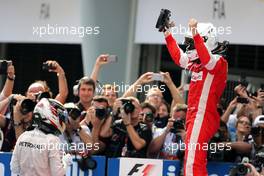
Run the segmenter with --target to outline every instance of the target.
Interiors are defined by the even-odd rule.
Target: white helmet
[[[264,115],[260,115],[256,117],[254,121],[252,126],[255,127],[257,127],[261,125],[264,125]]]
[[[52,99],[42,98],[37,104],[35,107],[34,112],[34,119],[39,129],[47,133],[52,133],[56,135],[61,134],[64,132],[66,126],[65,123],[67,122],[68,116],[67,110],[64,107],[60,102],[54,99]]]
[[[198,33],[199,33],[202,38],[203,36],[204,42],[209,51],[212,51],[217,48],[218,45],[216,28],[210,23],[198,23],[197,26]],[[192,61],[199,58],[196,50],[194,46],[194,43],[192,34],[190,30],[189,29],[185,36],[185,39],[184,44],[187,46],[186,51],[187,54],[190,60]]]

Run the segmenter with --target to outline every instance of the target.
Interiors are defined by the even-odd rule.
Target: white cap
[[[70,103],[65,103],[64,106],[64,108],[69,109],[79,109],[77,105],[76,105],[72,102],[68,102]]]
[[[264,125],[264,115],[260,115],[256,117],[253,123],[253,127],[257,127],[262,124]]]

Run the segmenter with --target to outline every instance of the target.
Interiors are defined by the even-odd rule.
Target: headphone
[[[74,85],[73,88],[73,95],[77,97],[79,96],[79,91],[81,84],[85,81],[87,81],[92,80],[92,79],[86,76],[83,77],[79,80],[75,81],[78,83]]]
[[[79,97],[79,92],[81,84],[85,83],[83,82],[88,82],[88,85],[92,85],[94,89],[94,93],[98,94],[101,92],[98,93],[98,89],[97,84],[101,84],[97,79],[96,83],[93,79],[86,76],[83,77],[79,80],[75,81],[78,83],[74,85],[73,88],[73,95],[77,97]]]

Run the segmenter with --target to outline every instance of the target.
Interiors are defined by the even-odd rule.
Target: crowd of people
[[[1,150],[6,152],[13,151],[16,142],[24,132],[34,130],[34,115],[33,111],[23,112],[22,108],[23,100],[30,99],[36,102],[40,101],[40,95],[46,94],[49,97],[56,97],[54,99],[63,104],[69,115],[66,125],[65,131],[59,135],[60,142],[65,144],[63,150],[67,153],[81,155],[103,155],[107,157],[121,157],[154,158],[174,160],[182,160],[184,156],[184,142],[186,134],[185,127],[186,114],[188,109],[183,97],[183,91],[181,87],[176,87],[171,78],[169,73],[159,72],[165,79],[161,82],[168,87],[172,97],[172,102],[166,102],[163,96],[162,90],[157,87],[151,88],[146,94],[146,98],[141,102],[136,98],[137,88],[153,82],[152,76],[154,72],[148,72],[140,76],[129,88],[123,95],[116,91],[116,87],[109,84],[104,85],[100,95],[96,95],[97,77],[103,64],[107,64],[108,55],[100,55],[97,59],[91,76],[81,78],[78,83],[76,95],[80,100],[77,102],[70,102],[66,103],[68,92],[68,88],[65,74],[62,67],[55,61],[47,61],[48,64],[55,68],[49,71],[57,73],[59,91],[58,95],[53,96],[48,87],[46,81],[37,81],[32,83],[29,87],[25,95],[13,95],[12,91],[15,79],[15,70],[14,66],[10,65],[7,70],[7,76],[5,84],[1,94],[0,110],[1,114],[0,123],[3,139]],[[235,162],[240,163],[244,157],[249,157],[259,170],[263,165],[263,156],[259,154],[263,153],[264,121],[263,109],[264,99],[264,92],[260,88],[255,96],[248,93],[244,85],[240,84],[234,90],[237,96],[231,101],[225,110],[221,104],[218,105],[218,112],[221,117],[220,127],[210,142],[210,147],[208,150],[208,161]],[[15,99],[18,103],[13,103]],[[248,101],[240,101],[244,99]]]
[[[185,56],[176,44],[170,33],[166,31],[165,36],[169,50],[175,62],[184,68],[190,67],[191,72],[202,71],[206,77],[206,81],[199,73],[192,78],[189,95],[188,103],[184,100],[182,86],[176,87],[169,73],[165,72],[156,73],[148,72],[143,74],[124,92],[119,92],[115,84],[106,84],[102,86],[100,92],[95,92],[98,87],[98,76],[104,64],[108,64],[109,54],[102,54],[97,58],[91,75],[80,79],[74,87],[74,95],[79,98],[77,102],[66,102],[69,91],[64,70],[56,61],[49,61],[45,63],[49,71],[58,74],[58,95],[53,95],[48,86],[46,81],[35,81],[29,86],[25,95],[12,94],[15,78],[15,69],[13,65],[9,65],[6,72],[6,81],[0,96],[0,121],[2,144],[1,151],[7,152],[14,151],[11,163],[11,169],[14,174],[31,172],[24,168],[39,168],[40,173],[33,173],[41,176],[41,171],[49,166],[39,164],[41,160],[37,157],[31,161],[25,161],[22,157],[28,156],[48,155],[52,169],[51,173],[63,173],[70,162],[68,154],[79,155],[84,160],[93,155],[103,155],[107,157],[119,157],[152,158],[174,160],[183,160],[188,155],[186,167],[195,167],[199,168],[201,161],[206,166],[200,158],[205,158],[209,161],[232,162],[241,163],[246,156],[252,164],[245,164],[245,166],[251,168],[252,172],[264,173],[264,117],[263,113],[264,99],[264,90],[260,89],[255,93],[248,92],[246,85],[242,82],[235,87],[234,91],[236,95],[226,108],[219,102],[215,102],[220,97],[225,85],[227,68],[226,61],[221,57],[211,61],[201,36],[192,31],[198,54],[201,58],[197,59],[197,52],[191,64],[184,61]],[[159,84],[167,86],[172,98],[172,102],[167,102],[163,96],[164,89],[155,85],[146,92],[140,92],[145,94],[145,99],[140,101],[136,95],[146,85],[152,85],[158,81]],[[57,144],[60,148],[53,148],[51,152],[46,152],[52,148],[43,148],[44,144]],[[197,21],[190,20],[191,25],[197,27]],[[194,162],[190,164],[192,157],[199,156]],[[214,110],[214,103],[217,104],[217,111]],[[206,88],[210,83],[213,88]],[[63,158],[62,164],[57,161]],[[202,54],[207,55],[201,59]],[[220,72],[221,77],[215,73]],[[201,83],[195,84],[199,79]],[[47,153],[41,153],[42,149]],[[64,151],[63,155],[58,151]]]

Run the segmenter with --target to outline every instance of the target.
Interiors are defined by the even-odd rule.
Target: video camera
[[[167,30],[165,29],[170,27],[170,21],[171,11],[167,9],[161,9],[161,11],[156,24],[156,28],[159,29],[159,32],[163,32],[165,31]]]

